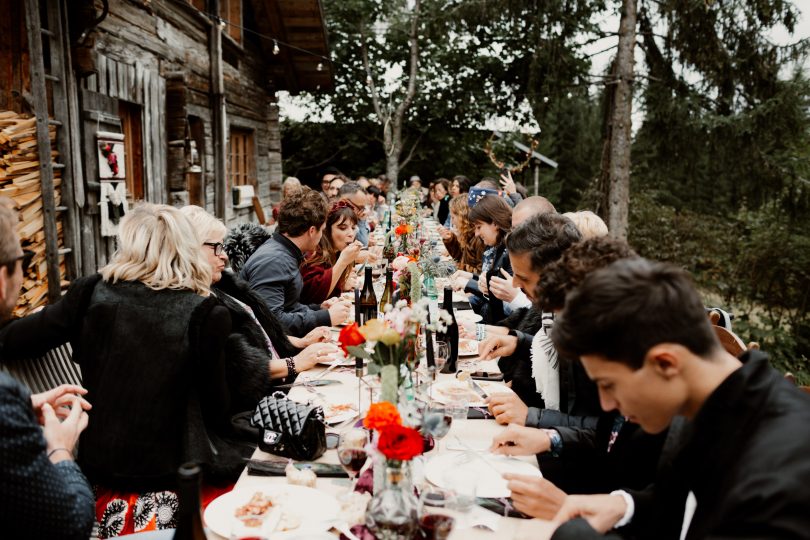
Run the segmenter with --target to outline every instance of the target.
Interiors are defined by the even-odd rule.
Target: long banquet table
[[[352,367],[335,369],[324,375],[325,367],[318,366],[314,369],[300,374],[297,383],[322,377],[340,381],[340,384],[314,387],[303,385],[293,387],[288,395],[291,399],[325,405],[332,404],[357,403],[359,382]],[[551,522],[535,519],[525,519],[497,516],[493,514],[486,523],[495,525],[493,532],[477,528],[454,528],[449,540],[500,538],[542,540],[551,536],[553,529]],[[499,425],[492,419],[476,419],[472,420],[454,420],[449,433],[442,440],[437,447],[420,458],[426,461],[437,455],[455,451],[446,448],[446,441],[459,441],[469,448],[487,447],[495,435],[505,428]],[[265,486],[284,484],[288,481],[284,476],[249,476],[246,469],[237,481],[235,489],[254,489],[258,491]],[[350,486],[349,479],[319,478],[315,486],[317,490],[339,496],[347,492]],[[496,361],[477,361],[477,371],[499,372]],[[336,450],[328,450],[317,462],[339,464]],[[278,458],[257,449],[252,459],[265,460]],[[327,427],[327,432],[340,432],[353,428],[353,422],[338,428]],[[537,468],[535,456],[527,456],[520,459]],[[437,238],[435,230],[436,224],[428,221],[428,229],[433,238]],[[452,378],[453,374],[439,374],[436,382]],[[382,283],[375,283],[379,299]],[[378,246],[383,240],[380,234],[376,234]],[[333,328],[333,336],[336,341],[338,329]],[[211,538],[223,538],[210,532]],[[368,408],[367,400],[361,408]],[[466,300],[465,296],[453,300]],[[489,512],[481,509],[475,512]]]
[[[449,540],[499,538],[508,538],[540,540],[550,537],[552,530],[552,524],[544,520],[501,517],[493,518],[497,526],[494,532],[477,529],[455,529]],[[327,378],[340,381],[340,384],[316,387],[311,390],[304,386],[293,387],[289,394],[290,398],[304,402],[313,401],[317,403],[341,403],[357,401],[359,382],[352,369],[338,368],[327,374]],[[472,448],[479,448],[488,444],[496,434],[504,428],[491,419],[476,419],[472,420],[454,420],[450,432],[442,441],[448,441],[456,437]],[[264,486],[287,483],[285,476],[250,476],[245,469],[234,487],[238,489],[246,488],[259,490]],[[349,480],[344,478],[339,479],[318,477],[315,489],[338,496],[349,490]],[[335,450],[328,450],[317,462],[339,464]],[[308,380],[320,377],[324,368],[320,367],[300,375],[299,380]],[[424,455],[423,459],[429,459],[435,455],[454,450],[447,450],[441,443],[437,448]],[[275,457],[258,449],[254,452],[253,459],[267,460]],[[479,368],[489,371],[496,371],[498,365],[494,362],[481,362]],[[536,466],[536,460],[532,455],[521,459]],[[439,374],[437,380],[452,377],[448,374]],[[340,432],[340,429],[327,428],[327,432]],[[342,429],[351,429],[352,423]],[[223,538],[211,533],[213,538]]]

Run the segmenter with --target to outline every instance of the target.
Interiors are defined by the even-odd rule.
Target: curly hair
[[[305,186],[301,190],[290,195],[280,203],[277,224],[277,231],[290,237],[298,237],[304,234],[312,227],[320,228],[325,222],[327,211],[327,203],[319,193]]]
[[[462,248],[467,246],[474,236],[474,227],[469,219],[470,209],[467,200],[467,194],[461,194],[451,199],[449,206],[451,215],[457,218],[453,223],[458,232],[457,237]]]
[[[581,283],[588,274],[596,270],[607,266],[617,260],[638,257],[632,249],[625,241],[606,237],[594,237],[575,244],[562,253],[562,257],[548,265],[544,268],[534,292],[535,301],[540,308],[545,311],[557,311],[563,308],[567,294]]]

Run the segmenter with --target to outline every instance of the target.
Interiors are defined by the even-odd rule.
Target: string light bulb
[[[549,101],[549,97],[548,96],[544,96],[543,98],[543,102],[546,103],[550,102]]]
[[[280,50],[277,40],[274,39],[274,45],[272,51],[273,55],[277,55],[279,54]]]
[[[319,62],[317,65],[316,70],[319,72],[323,71],[323,63]]]
[[[574,96],[573,95],[570,91],[567,94],[567,98],[570,99]]]
[[[218,23],[220,27],[221,28],[225,28],[226,24],[226,21],[221,17],[218,18]]]

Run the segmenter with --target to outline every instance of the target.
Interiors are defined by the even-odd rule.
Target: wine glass
[[[437,372],[441,372],[444,368],[449,358],[450,354],[449,344],[443,341],[436,340],[434,343],[434,359]]]
[[[455,495],[453,491],[432,486],[428,486],[421,492],[419,503],[419,526],[422,540],[446,540],[451,533],[455,520],[451,511],[454,505]]]
[[[423,415],[422,431],[434,437],[438,448],[440,444],[440,440],[444,438],[449,432],[452,424],[453,418],[451,411],[444,407],[428,407]]]
[[[368,433],[362,429],[351,429],[341,434],[337,450],[339,462],[343,468],[351,478],[351,485],[348,493],[352,493],[356,484],[357,476],[366,462],[368,455],[365,448],[368,441]]]

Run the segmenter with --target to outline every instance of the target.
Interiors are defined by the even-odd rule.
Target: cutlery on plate
[[[484,399],[487,399],[488,395],[484,389],[472,378],[469,372],[465,371],[458,371],[456,374],[456,378],[460,381],[466,381],[472,390]]]

